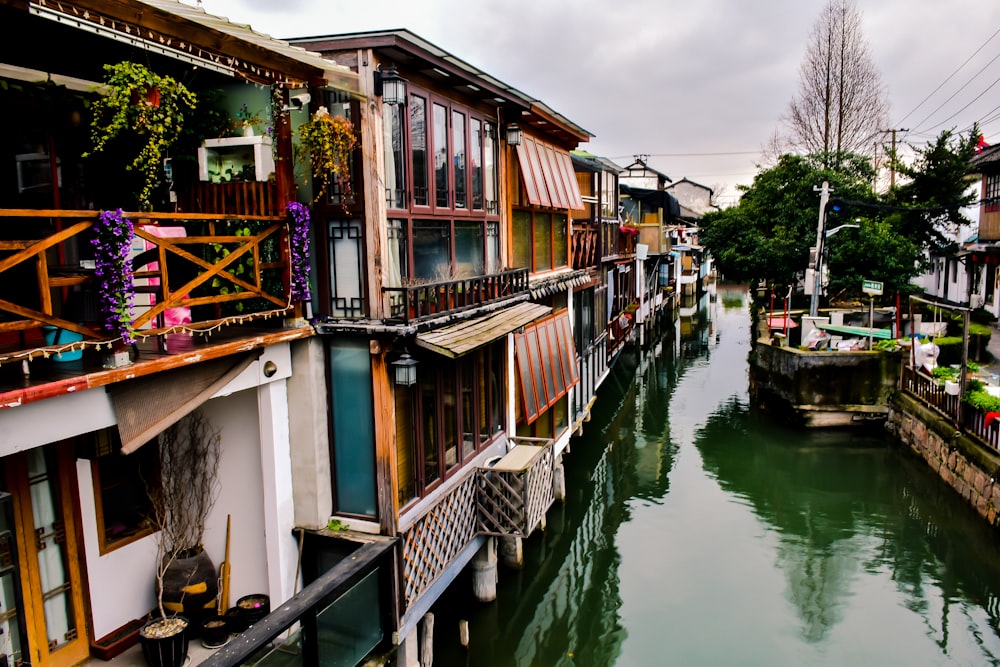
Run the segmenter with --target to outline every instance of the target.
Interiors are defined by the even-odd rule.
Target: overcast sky
[[[280,38],[404,28],[546,104],[596,136],[582,148],[627,166],[637,154],[649,155],[649,163],[675,180],[686,178],[714,188],[723,206],[733,200],[736,184],[750,184],[761,160],[760,152],[777,128],[798,86],[799,69],[811,29],[827,0],[685,0],[578,0],[572,3],[548,0],[202,0],[204,10]],[[905,140],[922,145],[948,127],[963,131],[979,120],[988,143],[1000,143],[1000,1],[988,0],[857,0],[869,46],[889,94],[891,128],[906,129]]]

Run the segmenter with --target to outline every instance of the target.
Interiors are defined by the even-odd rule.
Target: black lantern
[[[399,76],[395,66],[390,66],[384,70],[380,68],[374,72],[374,91],[375,95],[381,97],[384,104],[393,105],[405,104],[406,94],[406,89],[405,80]]]
[[[408,353],[404,351],[400,358],[390,364],[394,371],[394,376],[395,384],[399,386],[409,387],[416,383],[416,369],[418,361],[412,358]]]
[[[506,133],[507,144],[510,146],[516,146],[521,144],[522,131],[516,123],[507,124]]]

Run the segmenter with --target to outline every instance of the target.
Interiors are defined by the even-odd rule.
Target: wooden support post
[[[490,602],[496,599],[497,567],[496,541],[494,537],[488,537],[486,542],[473,559],[472,563],[473,571],[472,575],[473,593],[476,599],[482,602]]]
[[[420,667],[418,644],[418,633],[415,628],[397,645],[396,662],[400,667]]]
[[[460,643],[463,648],[468,649],[470,641],[469,630],[469,622],[465,619],[460,619],[459,624],[459,633]]]
[[[432,667],[433,663],[433,640],[434,616],[431,612],[424,615],[421,625],[420,636],[420,667]]]
[[[523,547],[522,538],[515,536],[506,536],[501,538],[500,543],[500,558],[504,566],[510,569],[521,569],[524,563],[523,556]]]
[[[561,502],[565,502],[566,496],[566,488],[565,469],[560,460],[556,464],[553,471],[553,489],[554,499]]]

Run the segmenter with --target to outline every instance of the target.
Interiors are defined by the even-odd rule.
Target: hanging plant
[[[179,136],[184,126],[185,117],[196,108],[197,97],[174,78],[153,73],[143,65],[131,62],[122,62],[115,64],[106,64],[105,94],[94,103],[91,131],[92,150],[83,157],[104,151],[111,141],[120,137],[132,136],[138,140],[138,152],[125,169],[140,173],[144,183],[136,196],[140,210],[152,210],[150,200],[155,186],[162,176],[163,162],[167,150]]]
[[[133,223],[123,213],[121,209],[110,211],[102,211],[94,228],[95,235],[91,242],[95,250],[95,273],[98,283],[100,309],[104,319],[104,329],[114,337],[130,344],[134,341],[132,327],[132,312],[135,294],[131,259],[129,255],[134,236]]]
[[[320,107],[309,120],[302,124],[299,129],[300,144],[298,148],[301,157],[310,161],[314,177],[319,181],[320,187],[313,201],[318,201],[329,189],[330,182],[335,178],[341,190],[341,194],[346,202],[350,191],[350,161],[352,152],[357,144],[357,137],[354,126],[349,119],[339,116],[331,116],[325,107]]]
[[[294,201],[288,203],[287,210],[292,220],[290,239],[291,263],[291,300],[303,302],[311,300],[309,281],[310,264],[309,239],[310,213],[305,205]]]

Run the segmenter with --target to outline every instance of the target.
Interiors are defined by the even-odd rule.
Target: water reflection
[[[644,354],[626,350],[601,392],[592,420],[567,459],[567,502],[550,510],[548,528],[525,543],[525,569],[517,574],[501,569],[497,602],[483,606],[471,600],[469,583],[461,578],[435,609],[437,664],[505,665],[802,664],[1000,664],[997,594],[1000,590],[1000,557],[996,535],[919,461],[880,434],[808,433],[784,428],[752,410],[747,400],[748,315],[744,291],[722,290],[697,306],[697,326],[674,325]],[[473,645],[467,653],[457,647],[457,618],[469,618]]]

